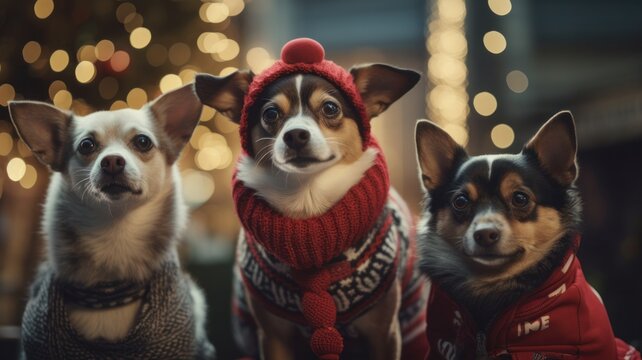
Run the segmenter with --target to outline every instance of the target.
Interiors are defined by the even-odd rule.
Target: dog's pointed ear
[[[195,91],[202,103],[213,108],[236,123],[239,123],[245,95],[254,76],[249,70],[239,70],[228,75],[220,77],[202,73],[197,74],[195,80]]]
[[[190,138],[199,120],[202,109],[202,105],[195,93],[194,94],[193,84],[189,84],[182,87],[164,94],[154,100],[148,104],[150,110],[154,117],[159,123],[164,132],[168,138],[168,159],[171,163],[177,159],[181,151]]]
[[[11,101],[8,105],[11,119],[20,137],[39,161],[48,166],[55,171],[62,171],[64,167],[66,146],[68,145],[68,140],[69,136],[68,132],[72,117],[71,113],[57,108],[47,103],[34,101]]]
[[[416,143],[417,158],[421,175],[422,184],[427,191],[431,192],[446,182],[452,174],[457,164],[468,158],[465,149],[455,142],[451,136],[434,123],[426,120],[419,120],[416,125],[415,133]]]
[[[535,155],[539,163],[549,175],[562,185],[567,186],[573,183],[577,177],[578,171],[578,167],[576,161],[577,145],[575,125],[571,111],[561,111],[553,116],[541,127],[533,138],[525,145],[524,150],[526,152],[532,151]]]
[[[371,119],[384,111],[393,103],[411,89],[419,80],[421,75],[417,71],[399,68],[384,64],[371,64],[367,65],[359,65],[351,68],[350,71],[357,89],[360,93],[368,114]]]

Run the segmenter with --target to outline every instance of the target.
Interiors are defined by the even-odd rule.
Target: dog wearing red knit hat
[[[247,71],[238,71],[224,77],[201,74],[196,76],[195,88],[200,100],[239,124],[243,153],[238,161],[233,181],[233,196],[242,227],[236,257],[234,307],[235,338],[247,355],[269,359],[319,358],[323,359],[360,358],[381,359],[424,358],[428,346],[424,334],[426,291],[416,262],[413,220],[405,204],[391,187],[383,153],[370,132],[370,121],[413,87],[421,76],[416,72],[381,64],[356,66],[348,71],[326,59],[323,47],[312,39],[303,38],[290,41],[283,47],[280,60],[256,76]]]

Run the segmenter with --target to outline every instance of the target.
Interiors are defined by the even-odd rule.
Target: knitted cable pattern
[[[193,306],[193,300],[190,294],[190,286],[195,286],[190,279],[182,274],[175,263],[167,263],[150,278],[147,294],[143,299],[143,304],[136,323],[127,336],[119,342],[89,341],[80,336],[70,324],[63,293],[53,272],[47,268],[42,269],[32,288],[32,294],[23,316],[22,331],[22,341],[24,353],[28,359],[63,359],[68,360],[83,359],[209,359],[214,357],[214,347],[206,338],[196,339]]]

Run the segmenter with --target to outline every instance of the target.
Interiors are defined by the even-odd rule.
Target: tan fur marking
[[[343,155],[343,160],[339,163],[352,163],[358,160],[363,153],[361,139],[357,124],[353,119],[347,118],[343,118],[341,127],[335,128],[331,128],[327,126],[322,122],[320,125],[320,130],[330,145]]]
[[[292,105],[286,95],[282,94],[278,94],[271,98],[269,102],[276,104],[282,112],[284,114],[288,114],[291,110],[291,105]]]
[[[360,133],[357,124],[355,120],[347,117],[341,117],[335,120],[329,121],[322,116],[321,108],[324,102],[330,100],[340,105],[340,102],[325,91],[317,88],[311,95],[309,99],[309,103],[310,109],[314,112],[319,124],[322,133],[332,147],[337,149],[343,156],[342,163],[351,163],[360,158],[363,153]]]
[[[454,221],[452,213],[449,209],[440,209],[437,214],[437,223],[436,229],[438,234],[445,240],[455,246],[459,248],[461,247],[461,240],[464,236],[467,230],[468,224],[459,224]]]
[[[464,187],[466,190],[471,201],[476,202],[479,198],[479,193],[476,186],[472,183],[468,183],[464,185]]]
[[[518,174],[513,172],[508,172],[504,177],[501,182],[500,187],[500,191],[502,195],[505,199],[510,199],[513,192],[518,189],[524,185],[523,179]]]
[[[533,192],[526,186],[524,184],[522,177],[516,173],[510,172],[505,175],[500,185],[500,192],[505,201],[513,209],[513,215],[519,218],[527,216],[533,211],[536,205],[537,201]],[[521,208],[512,207],[512,196],[515,191],[521,191],[528,195],[531,201],[528,206]]]
[[[478,292],[483,293],[486,286],[491,283],[500,282],[510,278],[522,272],[542,260],[550,251],[553,246],[564,234],[559,214],[555,209],[541,206],[536,209],[538,221],[534,222],[522,222],[515,220],[510,220],[510,225],[512,229],[512,237],[505,246],[516,248],[520,247],[524,249],[523,255],[506,269],[502,270],[500,274],[486,275],[482,275],[472,281],[472,287]]]

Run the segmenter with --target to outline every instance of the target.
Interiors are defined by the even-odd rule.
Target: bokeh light
[[[67,86],[66,85],[63,81],[59,80],[54,80],[50,85],[48,89],[49,98],[53,100],[55,95],[61,90],[67,90]]]
[[[493,143],[497,148],[504,149],[508,147],[513,144],[515,137],[514,131],[509,125],[505,124],[498,124],[492,129],[491,134],[491,139]]]
[[[119,5],[116,10],[116,17],[119,22],[124,23],[126,19],[129,15],[135,13],[136,11],[136,6],[129,2],[126,2]]]
[[[114,43],[109,40],[105,39],[98,42],[95,47],[95,56],[98,60],[103,61],[108,61],[114,53],[115,49]]]
[[[206,172],[188,169],[182,172],[182,186],[184,199],[189,205],[194,207],[202,204],[211,198],[215,190],[215,184],[211,175]]]
[[[490,116],[496,111],[497,107],[497,101],[495,97],[491,93],[487,92],[480,92],[474,96],[473,100],[473,104],[474,108],[480,115],[485,116]]]
[[[496,14],[497,15],[502,16],[506,15],[511,11],[512,7],[511,1],[509,0],[488,0],[488,5],[492,12]]]
[[[228,8],[229,12],[229,16],[234,16],[238,15],[244,10],[245,6],[244,1],[242,0],[223,0],[222,3],[225,4]]]
[[[64,70],[68,66],[69,62],[69,54],[64,50],[60,49],[53,52],[50,57],[49,61],[51,69],[55,72],[60,72]]]
[[[201,33],[197,39],[197,46],[201,52],[206,53],[213,53],[216,45],[218,42],[227,38],[225,35],[219,32],[205,32]]]
[[[178,75],[174,74],[166,74],[160,81],[159,86],[161,93],[165,93],[178,88],[182,86],[183,85],[182,80]]]
[[[198,149],[198,142],[200,138],[203,134],[209,133],[210,131],[208,127],[203,125],[197,125],[193,132],[191,137],[189,141],[191,146],[195,149]]]
[[[0,156],[5,156],[9,154],[12,151],[13,147],[13,138],[10,133],[3,132],[1,133],[0,134]]]
[[[191,51],[190,47],[186,44],[181,42],[179,42],[172,45],[169,49],[168,53],[170,62],[174,65],[180,66],[188,62],[191,56]]]
[[[124,27],[126,31],[131,33],[134,30],[138,28],[143,26],[144,20],[141,14],[137,13],[131,13],[125,18],[124,23]]]
[[[213,170],[218,167],[221,163],[221,158],[220,154],[217,149],[213,148],[205,148],[198,151],[195,156],[195,163],[200,169],[208,171]]]
[[[31,150],[29,148],[22,140],[19,140],[15,143],[17,144],[16,147],[18,151],[18,153],[23,159],[31,156],[32,154]]]
[[[15,98],[16,93],[14,87],[10,84],[7,83],[0,85],[0,105],[5,106],[7,106],[7,103]]]
[[[141,49],[145,47],[150,43],[152,36],[151,31],[144,27],[139,27],[131,31],[130,38],[130,42],[132,46],[137,49]]]
[[[117,50],[111,58],[110,61],[111,68],[116,72],[121,72],[125,70],[126,70],[130,63],[130,58],[128,53],[122,50]]]
[[[463,126],[458,124],[452,123],[448,123],[443,126],[444,131],[445,131],[460,145],[464,147],[466,146],[469,140],[468,130]]]
[[[52,0],[37,0],[34,4],[34,13],[36,17],[40,19],[44,19],[50,16],[54,9],[54,4]]]
[[[82,61],[75,67],[75,75],[78,82],[82,83],[86,83],[91,82],[95,78],[96,74],[96,69],[93,63],[89,61]]]
[[[97,60],[96,53],[97,55],[97,50],[95,46],[93,45],[88,44],[80,47],[77,52],[76,56],[78,61],[87,61],[94,62]]]
[[[199,10],[199,15],[201,19],[205,22],[214,23],[220,23],[226,20],[230,13],[228,6],[224,3],[218,3],[204,2]]]
[[[220,70],[222,71],[219,72],[219,76],[226,76],[231,74],[239,70],[235,67],[226,67]]]
[[[256,47],[249,49],[246,55],[246,61],[249,67],[253,73],[257,74],[261,72],[273,64],[274,60],[271,56],[267,50],[261,47]]]
[[[201,122],[205,122],[209,121],[214,117],[216,113],[215,109],[212,108],[204,104],[199,121]]]
[[[485,33],[483,37],[483,42],[486,49],[490,52],[494,54],[499,54],[503,52],[506,48],[507,44],[504,35],[497,31],[490,31]]]
[[[53,100],[53,104],[58,107],[64,109],[70,109],[72,104],[73,98],[70,92],[66,90],[59,90],[54,96]]]
[[[114,101],[110,107],[110,110],[116,110],[129,108],[126,102],[122,100],[116,100],[115,103]]]
[[[529,82],[528,78],[524,72],[517,70],[513,70],[507,74],[506,79],[507,84],[510,90],[516,93],[523,93],[528,88]]]
[[[7,164],[6,169],[8,178],[13,181],[17,182],[25,175],[26,169],[26,164],[24,160],[17,157],[13,157]]]
[[[182,70],[181,70],[179,74],[178,74],[181,79],[182,83],[183,84],[187,84],[194,81],[197,71],[191,68],[186,68]]]
[[[238,131],[238,124],[235,123],[219,113],[216,113],[214,117],[214,123],[217,129],[218,130],[223,133],[227,134],[232,133]]]
[[[217,42],[212,49],[212,58],[218,61],[229,61],[237,57],[240,51],[240,47],[238,43],[234,40],[230,39],[224,39]]]
[[[25,168],[24,174],[19,181],[20,185],[25,189],[30,189],[35,185],[37,181],[38,175],[37,171],[33,165],[27,164]]]
[[[26,62],[31,64],[37,61],[41,54],[42,50],[41,46],[38,42],[34,41],[28,41],[24,46],[22,52],[23,58]]]
[[[142,107],[148,100],[147,94],[144,89],[138,88],[134,88],[129,91],[127,98],[127,105],[131,108],[138,109]]]

